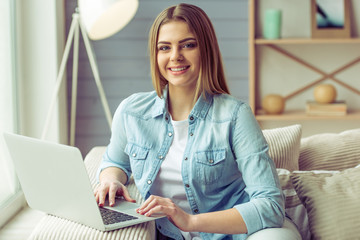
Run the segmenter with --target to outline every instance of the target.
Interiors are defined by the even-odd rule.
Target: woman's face
[[[172,21],[165,24],[160,27],[157,45],[157,55],[158,67],[161,74],[169,83],[169,88],[180,87],[185,87],[194,90],[200,71],[200,52],[197,40],[194,34],[190,31],[186,22],[180,21]]]

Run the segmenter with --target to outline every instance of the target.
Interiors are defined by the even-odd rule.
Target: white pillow
[[[281,168],[286,169],[290,171],[299,170],[298,159],[299,159],[300,143],[301,139],[302,129],[301,125],[295,125],[279,128],[264,130],[263,131],[264,136],[269,145],[269,154],[275,163],[276,168]]]

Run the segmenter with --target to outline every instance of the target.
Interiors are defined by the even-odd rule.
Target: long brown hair
[[[155,20],[150,30],[148,46],[149,50],[152,82],[158,96],[162,97],[163,88],[169,83],[161,74],[158,67],[157,56],[157,44],[160,27],[164,24],[174,20],[186,22],[190,30],[196,37],[200,51],[201,64],[199,76],[196,87],[195,97],[194,101],[196,101],[200,94],[205,94],[205,92],[212,95],[224,93],[226,94],[230,94],[227,84],[224,72],[221,54],[219,48],[214,28],[209,18],[202,9],[194,5],[181,3],[175,6],[170,7],[162,11]]]

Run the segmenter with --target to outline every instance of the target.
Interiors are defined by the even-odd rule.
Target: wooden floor
[[[45,216],[45,213],[25,207],[25,208],[18,213],[13,219],[2,228],[0,230],[0,239],[3,240],[26,240],[30,235],[32,231],[43,216]]]

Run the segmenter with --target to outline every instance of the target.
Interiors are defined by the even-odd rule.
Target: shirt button
[[[149,185],[153,182],[151,180],[147,180],[147,184]]]
[[[188,158],[186,156],[184,160],[188,160]]]
[[[166,116],[165,119],[167,121],[170,119]]]
[[[197,213],[200,211],[197,209],[195,209],[194,212]]]
[[[193,136],[193,133],[191,131],[190,136]]]
[[[195,119],[194,118],[192,115],[190,118],[191,121]]]
[[[132,156],[135,157],[136,157],[136,153],[133,153]]]
[[[215,160],[211,159],[209,161],[210,164],[214,163],[214,161]]]
[[[185,184],[185,187],[188,188],[190,187],[189,184]]]
[[[170,131],[168,134],[169,138],[170,137],[173,135]]]
[[[160,154],[159,159],[163,159],[163,156],[161,155]]]

